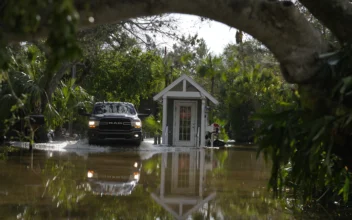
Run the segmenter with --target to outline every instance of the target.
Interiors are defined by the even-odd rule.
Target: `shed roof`
[[[193,86],[200,92],[201,96],[205,96],[207,98],[213,103],[216,105],[220,104],[219,103],[215,98],[206,91],[204,90],[202,86],[201,86],[197,83],[190,77],[184,74],[182,76],[177,79],[169,85],[159,93],[153,97],[154,102],[155,101],[160,99],[161,98],[168,92],[184,80],[185,80],[191,84]]]

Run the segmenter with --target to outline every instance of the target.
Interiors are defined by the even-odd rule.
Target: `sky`
[[[236,29],[230,27],[222,23],[214,21],[207,20],[202,22],[199,16],[187,15],[175,14],[170,15],[178,18],[178,29],[181,33],[186,35],[191,34],[191,35],[198,34],[199,38],[203,38],[205,41],[211,53],[218,55],[222,53],[227,44],[231,43],[235,43],[235,39]],[[172,47],[173,42],[167,39],[166,42],[167,46]]]

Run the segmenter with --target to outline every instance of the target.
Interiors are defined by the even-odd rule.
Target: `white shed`
[[[218,105],[219,102],[190,77],[186,75],[182,75],[159,93],[153,97],[154,101],[161,101],[163,105],[162,134],[162,145],[181,146],[188,146],[192,147],[205,146],[205,139],[206,127],[208,122],[206,100],[210,100],[213,104]]]

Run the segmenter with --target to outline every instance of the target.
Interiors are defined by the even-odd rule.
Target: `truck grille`
[[[99,126],[99,129],[104,130],[130,130],[131,128],[131,123],[130,119],[120,118],[116,118],[112,119],[101,119]]]

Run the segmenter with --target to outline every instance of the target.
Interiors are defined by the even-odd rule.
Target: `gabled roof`
[[[182,211],[187,211],[186,213],[181,212],[180,214],[178,206],[179,205],[183,202],[190,202],[188,201],[187,201],[187,197],[182,196],[180,197],[176,197],[176,199],[179,199],[180,203],[178,204],[176,202],[177,208],[177,210],[175,210],[175,206],[171,206],[176,204],[171,204],[167,203],[167,199],[159,197],[160,196],[154,193],[151,193],[151,197],[161,206],[172,215],[173,215],[174,219],[181,220],[188,219],[188,216],[197,211],[211,200],[215,198],[216,196],[216,192],[213,192],[205,198],[203,198],[199,197],[197,201],[193,204],[189,204],[192,206],[186,210],[183,207]],[[187,204],[188,203],[184,203],[182,204]]]
[[[197,83],[191,78],[188,76],[184,74],[182,76],[177,79],[169,85],[159,93],[153,97],[154,102],[155,101],[160,99],[161,98],[168,92],[177,85],[184,80],[185,80],[188,82],[197,89],[200,93],[202,95],[209,99],[210,101],[216,105],[220,104],[219,103],[215,98],[206,91]]]

